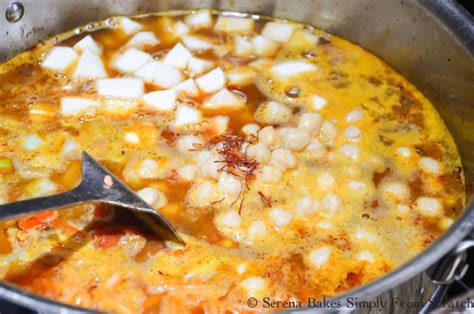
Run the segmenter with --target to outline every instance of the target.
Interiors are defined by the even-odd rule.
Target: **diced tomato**
[[[20,219],[17,223],[18,228],[25,231],[31,230],[36,228],[43,227],[50,224],[55,220],[57,219],[58,215],[58,213],[54,211],[55,212],[44,212],[31,216]]]
[[[58,229],[68,235],[73,235],[80,231],[79,230],[72,226],[68,224],[64,221],[61,219],[56,219],[52,224],[53,227]]]
[[[108,208],[104,206],[97,206],[94,210],[93,214],[94,218],[103,218],[107,217],[111,214],[111,210]]]
[[[6,230],[0,227],[0,254],[9,254],[12,250],[12,246],[6,234]]]
[[[117,228],[107,227],[104,228],[93,230],[94,245],[99,248],[109,248],[114,247],[117,245],[120,238],[124,234],[123,231]]]

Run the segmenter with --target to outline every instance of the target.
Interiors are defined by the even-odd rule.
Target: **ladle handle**
[[[84,199],[84,195],[79,188],[74,189],[64,193],[41,197],[0,205],[0,220],[16,218],[29,214],[36,213],[52,209],[57,209],[87,201]]]

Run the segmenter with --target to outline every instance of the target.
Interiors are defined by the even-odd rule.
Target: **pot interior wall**
[[[115,15],[139,14],[156,11],[212,7],[217,9],[248,12],[290,19],[310,24],[351,40],[379,56],[408,78],[412,82],[434,103],[454,136],[462,157],[466,173],[467,189],[470,197],[474,190],[474,60],[473,56],[474,42],[474,22],[464,20],[463,26],[471,29],[462,36],[457,38],[441,19],[452,16],[449,7],[456,7],[452,0],[443,1],[442,12],[435,15],[437,1],[381,1],[365,0],[349,1],[327,0],[301,0],[297,1],[275,0],[147,0],[137,1],[91,0],[71,0],[67,1],[49,0],[38,1],[28,0],[23,2],[25,10],[24,16],[18,23],[8,23],[4,17],[0,18],[0,62],[33,45],[38,41],[54,34],[68,30],[80,25]],[[0,0],[0,12],[2,16],[11,1]],[[470,51],[461,41],[470,46]]]

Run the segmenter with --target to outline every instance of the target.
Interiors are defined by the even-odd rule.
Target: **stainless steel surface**
[[[260,0],[153,0],[131,1],[105,0],[50,0],[34,1],[22,1],[25,7],[25,16],[20,22],[12,24],[0,18],[0,59],[8,58],[50,35],[71,29],[80,25],[115,15],[141,13],[174,9],[186,9],[208,7],[224,10],[247,12],[290,19],[310,24],[351,40],[379,56],[411,81],[434,103],[454,137],[463,160],[469,199],[474,193],[474,23],[471,17],[452,0],[406,0],[402,1],[380,0]],[[386,313],[417,313],[427,303],[435,291],[442,290],[433,281],[426,270],[449,252],[472,231],[474,224],[474,205],[470,203],[463,215],[450,229],[447,233],[420,255],[392,273],[370,284],[347,293],[332,300],[341,303],[341,310],[355,310],[348,303],[348,298],[370,301],[387,301],[387,307],[382,310]],[[49,312],[68,312],[71,307],[59,307],[55,302],[42,299],[25,292],[21,293],[4,283],[0,283],[0,294],[19,303]],[[414,302],[412,307],[402,306],[397,301]],[[0,11],[6,9],[8,2],[0,0]],[[368,312],[368,309],[357,309],[356,312]],[[314,308],[303,312],[315,312]]]
[[[180,236],[172,225],[161,214],[151,207],[104,167],[102,166],[87,153],[83,151],[82,156],[82,177],[81,181],[77,187],[64,193],[24,200],[16,202],[0,205],[0,220],[16,218],[29,214],[41,212],[48,210],[55,210],[69,206],[89,202],[96,202],[109,204],[119,209],[133,211],[135,215],[146,223],[149,228],[164,240],[169,240],[174,241],[180,244],[185,244]]]

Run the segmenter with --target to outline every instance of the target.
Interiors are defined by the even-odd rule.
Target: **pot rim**
[[[370,283],[348,291],[338,296],[327,299],[327,302],[340,302],[343,306],[336,310],[343,310],[349,298],[362,298],[379,295],[407,281],[434,264],[451,251],[459,242],[467,237],[474,229],[474,201],[470,201],[461,217],[439,238],[425,250],[395,270]],[[451,33],[468,52],[474,61],[474,17],[467,12],[464,8],[453,0],[441,1],[422,0],[419,5],[432,13],[439,23],[446,25]],[[0,281],[0,298],[32,310],[51,313],[103,313],[58,302],[27,291],[4,281]],[[304,308],[299,310],[285,312],[298,312],[332,311],[336,309],[312,309]]]

